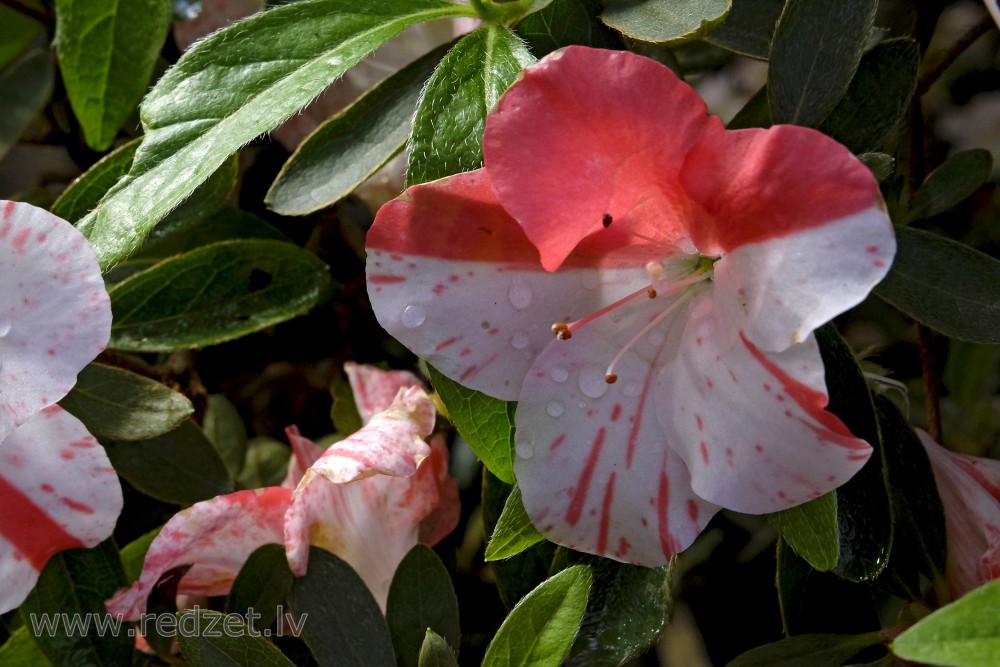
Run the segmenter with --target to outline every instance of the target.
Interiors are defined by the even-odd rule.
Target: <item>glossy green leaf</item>
[[[664,44],[676,44],[701,38],[710,32],[725,19],[730,9],[731,0],[605,0],[605,10],[600,18],[608,25],[633,39]]]
[[[788,544],[792,548],[815,569],[821,571],[828,571],[836,567],[840,552],[840,540],[837,514],[836,493],[829,493],[806,503],[767,516]]]
[[[52,94],[54,82],[54,66],[48,53],[39,49],[33,49],[20,58],[6,69],[0,77],[0,98],[4,105],[4,113],[0,115],[0,159],[16,144],[20,136],[42,111]]]
[[[461,39],[442,60],[429,79],[413,119],[407,170],[407,185],[426,182],[445,176],[482,167],[482,139],[486,116],[509,86],[535,59],[514,34],[502,26],[486,25]]]
[[[253,620],[249,625],[256,631],[262,632],[274,624],[278,617],[279,607],[283,607],[288,596],[294,576],[289,568],[284,545],[278,544],[269,544],[260,547],[253,552],[246,561],[234,581],[226,602],[226,611],[240,615],[248,621]]]
[[[856,154],[874,150],[888,133],[897,126],[907,112],[916,84],[919,61],[919,48],[915,41],[906,38],[888,40],[879,44],[863,56],[857,71],[843,98],[820,125],[819,129],[846,146]]]
[[[16,58],[27,49],[43,27],[40,23],[23,13],[6,6],[0,6],[0,70]],[[26,4],[36,8],[41,6],[37,0],[26,0]]]
[[[140,137],[123,145],[106,155],[70,184],[51,206],[50,212],[72,223],[76,223],[94,208],[100,200],[128,171],[141,141]]]
[[[238,240],[216,243],[163,261],[115,286],[110,292],[113,315],[110,348],[136,351],[164,351],[215,344],[251,333],[306,312],[324,296],[330,281],[327,268],[316,256],[292,244],[260,240]]]
[[[785,4],[785,0],[732,0],[731,10],[722,23],[707,35],[706,41],[731,51],[766,61],[769,55],[770,45],[777,21]]]
[[[843,98],[856,71],[873,23],[878,0],[858,0],[854,2],[829,2],[825,0],[788,0],[777,23],[769,56],[768,87],[773,118],[776,123],[789,123],[807,126],[817,126]]]
[[[968,197],[989,178],[992,168],[992,157],[990,151],[983,149],[974,149],[958,153],[952,156],[930,174],[914,195],[907,211],[906,220],[911,221],[932,217],[947,210]]]
[[[244,488],[261,488],[280,484],[287,474],[292,449],[288,445],[267,437],[258,437],[248,441],[244,465],[237,478],[239,485]]]
[[[520,488],[515,485],[505,503],[501,514],[493,531],[486,549],[485,556],[486,562],[510,557],[521,552],[544,539],[543,535],[533,526],[524,508]]]
[[[488,647],[482,665],[486,667],[552,667],[560,664],[571,648],[585,611],[591,584],[591,574],[587,566],[577,565],[560,572],[547,580],[521,600],[504,621]]]
[[[898,636],[890,646],[893,653],[904,660],[950,667],[994,667],[1000,654],[1000,580],[994,580],[931,614]]]
[[[435,368],[428,366],[431,382],[446,407],[450,418],[459,432],[490,471],[500,479],[509,484],[514,484],[513,467],[513,453],[514,411],[516,404],[499,400],[463,386],[439,373]]]
[[[168,32],[172,17],[172,0],[56,0],[56,45],[62,77],[72,108],[80,123],[87,144],[94,150],[103,151],[111,145],[120,127],[146,92],[158,56]]]
[[[115,620],[108,615],[104,603],[117,589],[126,585],[117,550],[110,539],[93,548],[67,550],[54,555],[43,568],[35,587],[20,607],[20,615],[41,651],[53,664],[68,665],[128,665],[134,642],[125,632],[113,632],[107,627]],[[52,623],[59,622],[59,626],[46,628],[42,624],[46,621]],[[66,624],[74,621],[79,624],[71,629]],[[98,631],[98,623],[104,623],[105,631]]]
[[[47,658],[29,632],[28,627],[22,626],[10,635],[0,648],[0,663],[8,667],[36,667],[53,664]]]
[[[247,434],[245,425],[237,409],[223,394],[212,394],[208,396],[202,426],[206,436],[212,441],[230,473],[234,478],[241,471],[245,462],[247,446]]]
[[[234,491],[233,482],[215,448],[193,421],[187,420],[177,428],[163,435],[137,442],[111,441],[103,443],[113,466],[118,474],[143,493],[164,502],[186,505]]]
[[[543,10],[528,16],[516,25],[515,31],[526,41],[533,54],[539,58],[559,48],[572,44],[576,44],[600,48],[617,48],[621,41],[597,18],[602,8],[599,0],[556,0]]]
[[[233,156],[223,162],[221,166],[194,190],[180,205],[173,209],[147,237],[141,249],[146,256],[157,255],[151,249],[167,239],[191,228],[223,207],[228,194],[232,191],[238,176],[239,166],[237,157]]]
[[[179,612],[177,616],[177,637],[184,659],[196,667],[241,667],[249,665],[256,667],[292,667],[293,663],[267,640],[245,624],[238,615],[228,615],[215,611],[192,609]]]
[[[807,634],[791,637],[750,650],[728,663],[728,667],[799,667],[804,664],[813,667],[838,667],[862,650],[881,642],[880,632],[873,632],[860,635],[820,634]]]
[[[439,0],[369,0],[361,4],[348,0],[304,0],[268,10],[212,35],[195,45],[162,77],[144,101],[140,110],[146,135],[128,174],[79,225],[94,247],[104,269],[131,255],[155,224],[182,201],[241,146],[273,128],[300,109],[352,65],[387,40],[410,25],[435,18],[472,15],[472,8]]]
[[[877,295],[911,317],[931,328],[950,337],[973,342],[1000,343],[1000,298],[996,289],[1000,282],[1000,261],[963,244],[932,233],[907,227],[896,227],[897,253],[888,276],[873,290]]]
[[[876,180],[880,183],[884,182],[893,172],[895,165],[895,159],[890,155],[884,153],[874,152],[860,154],[858,157],[872,173]]]
[[[82,421],[89,431],[100,440],[143,440],[162,434],[176,427],[193,413],[193,407],[186,397],[155,381],[123,369],[92,363],[80,372],[76,385],[60,403],[62,407]]]
[[[389,589],[386,616],[396,656],[396,662],[399,667],[418,667],[421,648],[426,639],[425,630],[432,631],[454,650],[458,649],[460,632],[458,602],[449,573],[437,555],[429,547],[419,544],[414,546],[399,564]]]
[[[145,556],[152,542],[163,527],[158,526],[121,548],[119,555],[126,581],[129,586],[140,578],[144,563]]]
[[[271,209],[284,215],[304,215],[332,205],[347,195],[385,164],[404,146],[409,135],[412,119],[425,82],[448,49],[447,44],[420,58],[374,87],[346,109],[321,125],[303,141],[285,164],[267,193],[265,201]]]
[[[425,636],[420,648],[418,663],[418,667],[458,667],[458,663],[452,649],[445,640],[436,634],[431,629],[427,629]]]
[[[396,664],[389,629],[378,605],[365,584],[349,565],[333,554],[316,547],[311,547],[307,575],[294,580],[289,600],[293,614],[302,625],[302,635],[321,667],[391,667]]]

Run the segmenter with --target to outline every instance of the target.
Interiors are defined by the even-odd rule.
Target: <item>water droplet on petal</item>
[[[562,415],[564,411],[564,407],[562,403],[558,401],[552,401],[546,406],[546,411],[550,416],[554,417],[558,417]]]
[[[529,459],[533,457],[534,453],[534,448],[532,444],[524,441],[518,440],[515,445],[515,451],[517,456],[523,459]]]
[[[557,366],[553,368],[550,372],[550,376],[553,381],[557,383],[562,383],[566,381],[569,376],[569,372],[565,368]]]
[[[529,343],[529,339],[527,335],[520,332],[513,335],[510,339],[510,345],[515,349],[520,350],[525,348]]]
[[[604,395],[609,386],[606,381],[605,369],[594,366],[585,369],[580,373],[578,381],[581,392],[586,396],[592,398],[599,398]]]
[[[426,314],[424,310],[421,306],[412,304],[405,307],[401,315],[401,320],[404,327],[409,328],[415,328],[420,326],[426,320]]]
[[[581,401],[577,403],[577,407],[582,410],[583,409],[586,407],[586,403],[582,401]]]
[[[623,390],[623,394],[627,397],[634,397],[638,396],[641,390],[641,386],[637,383],[633,382],[626,385]]]
[[[698,324],[697,329],[697,336],[704,339],[710,337],[715,332],[716,326],[714,318],[710,317],[707,317]]]
[[[518,276],[514,276],[513,280],[508,292],[508,296],[511,304],[516,310],[522,310],[526,308],[530,305],[533,296],[531,290],[522,277]]]
[[[12,327],[11,321],[6,319],[0,319],[0,338],[5,337],[8,335]]]

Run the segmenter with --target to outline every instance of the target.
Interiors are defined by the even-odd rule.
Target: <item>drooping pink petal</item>
[[[282,542],[284,517],[291,498],[291,491],[281,487],[270,487],[264,489],[240,491],[198,503],[180,512],[170,519],[150,545],[139,580],[127,589],[120,591],[105,604],[111,614],[122,614],[126,620],[134,620],[145,611],[148,595],[163,574],[176,567],[193,564],[180,582],[179,593],[212,596],[227,593],[240,569],[253,551],[266,544]]]
[[[80,370],[103,350],[109,338],[111,317],[110,303],[94,253],[82,235],[69,223],[29,204],[0,200],[0,325],[0,438],[4,437],[31,415],[61,399],[72,387]]]
[[[65,549],[94,546],[111,535],[123,504],[119,482],[103,448],[77,419],[57,406],[52,406],[28,419],[11,433],[0,445],[0,580],[0,613],[19,606],[37,581],[40,570],[52,555]]]
[[[1000,461],[958,454],[938,445],[928,434],[918,429],[917,433],[929,457],[944,510],[948,545],[947,562],[947,579],[953,595],[960,596],[1000,576]]]
[[[587,235],[600,235],[604,250],[618,246],[644,258],[663,257],[690,237],[689,226],[696,212],[680,186],[679,174],[687,152],[706,135],[722,133],[720,119],[708,116],[704,102],[667,68],[651,60],[626,52],[611,52],[572,45],[530,67],[508,91],[487,120],[483,143],[485,163],[500,203],[520,224],[539,250],[544,268],[554,271]]]
[[[322,455],[325,450],[309,439],[302,436],[297,426],[291,425],[284,430],[292,447],[292,455],[289,461],[288,473],[280,486],[289,489],[294,489],[308,470]]]
[[[389,409],[400,389],[407,389],[413,386],[423,387],[421,380],[408,371],[386,371],[373,366],[347,362],[344,367],[352,390],[357,408],[363,424],[367,424],[375,414]]]
[[[529,517],[548,539],[573,548],[627,562],[651,566],[661,565],[692,542],[719,508],[692,494],[690,477],[682,460],[671,450],[656,415],[662,408],[654,391],[658,364],[675,354],[679,336],[665,323],[632,344],[629,338],[663,312],[663,299],[645,299],[622,310],[619,318],[603,317],[580,329],[570,340],[552,342],[539,356],[524,383],[517,407],[515,472]],[[612,384],[605,382],[606,367],[617,353],[631,345],[614,368],[619,380]]]

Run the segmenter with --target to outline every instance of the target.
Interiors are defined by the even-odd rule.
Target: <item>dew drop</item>
[[[634,382],[626,385],[623,390],[623,394],[627,397],[635,397],[639,395],[641,388],[639,384]]]
[[[599,398],[604,395],[608,388],[608,385],[605,378],[605,370],[594,366],[585,369],[580,373],[578,381],[581,392],[586,396],[590,398]]]
[[[421,306],[413,304],[406,306],[402,312],[401,319],[403,326],[407,328],[415,328],[420,326],[426,320],[426,314],[424,310]]]
[[[510,344],[514,349],[519,350],[524,349],[529,343],[529,339],[527,335],[519,332],[513,335],[510,339]]]
[[[553,381],[558,383],[562,383],[566,381],[569,376],[569,372],[565,368],[557,366],[553,368],[550,372],[550,376]]]
[[[522,277],[518,276],[514,276],[508,292],[508,297],[512,306],[517,310],[523,310],[530,305],[533,296],[531,290]]]
[[[583,409],[586,407],[586,403],[582,401],[581,401],[577,403],[577,407],[582,410]]]
[[[558,401],[552,401],[547,404],[546,410],[547,414],[553,417],[558,417],[562,415],[564,411],[564,407],[562,403]]]
[[[700,322],[697,327],[697,336],[704,339],[709,338],[715,331],[716,327],[714,318],[710,317],[707,317]]]
[[[533,457],[534,453],[534,448],[531,443],[523,441],[517,441],[515,447],[515,451],[518,457],[525,459],[529,459]]]
[[[0,319],[0,338],[6,337],[9,333],[12,327],[11,321],[6,319]]]

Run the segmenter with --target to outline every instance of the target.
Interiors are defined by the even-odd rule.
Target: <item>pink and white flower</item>
[[[0,613],[18,607],[34,586],[42,568],[52,555],[65,549],[94,546],[111,534],[123,503],[118,479],[103,449],[79,420],[55,405],[74,386],[78,372],[103,350],[110,336],[111,309],[95,256],[83,236],[68,222],[28,204],[0,201],[0,314],[0,542]]]
[[[875,180],[847,149],[814,130],[788,126],[727,132],[692,90],[665,67],[634,54],[568,46],[528,68],[488,116],[483,143],[485,168],[412,188],[380,210],[367,239],[369,295],[382,326],[447,376],[494,397],[517,401],[515,473],[531,520],[549,539],[574,548],[642,565],[659,565],[691,543],[720,506],[748,513],[770,513],[808,501],[846,482],[867,460],[872,449],[828,412],[823,364],[812,331],[862,300],[887,272],[896,244]]]
[[[287,430],[294,452],[285,486],[237,492],[198,503],[172,517],[151,544],[139,580],[106,602],[110,612],[134,620],[144,611],[149,593],[167,571],[183,565],[193,565],[180,581],[179,594],[220,595],[227,593],[244,562],[254,550],[268,543],[285,543],[291,570],[298,576],[306,574],[309,545],[321,546],[345,559],[360,575],[384,610],[392,575],[401,560],[418,541],[432,546],[455,528],[459,514],[457,485],[447,472],[448,453],[442,438],[431,436],[436,411],[413,374],[381,371],[372,367],[347,364],[347,371],[364,424],[363,428],[324,451],[291,426]]]

